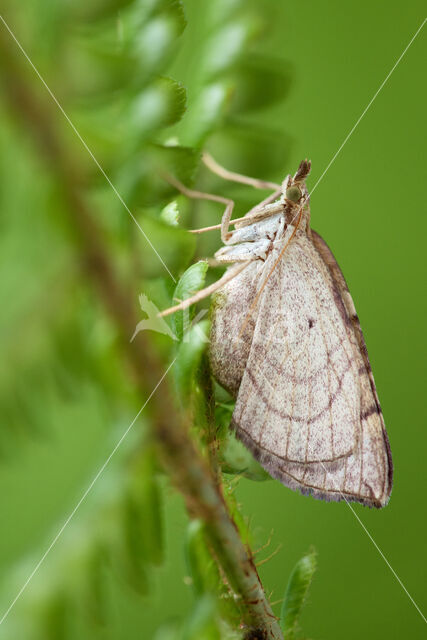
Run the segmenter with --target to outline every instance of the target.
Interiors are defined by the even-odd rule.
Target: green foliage
[[[220,628],[214,600],[208,596],[204,596],[198,600],[185,628],[182,636],[182,640],[221,640]]]
[[[272,479],[269,475],[254,458],[244,445],[230,432],[226,436],[221,450],[222,462],[222,469],[224,473],[235,475],[240,475],[254,481],[264,481]]]
[[[199,261],[189,267],[181,277],[175,289],[173,296],[173,301],[183,301],[190,297],[204,286],[208,265],[207,261]],[[173,317],[175,332],[179,340],[183,339],[185,332],[189,330],[189,325],[194,314],[194,307],[189,309],[175,313]]]
[[[161,210],[160,218],[165,222],[173,226],[177,226],[179,221],[179,209],[176,201],[172,201]]]
[[[161,511],[161,495],[157,473],[157,466],[153,451],[148,447],[136,462],[134,472],[130,475],[128,491],[123,504],[123,532],[124,556],[130,583],[139,591],[146,593],[148,588],[147,577],[147,566],[152,565],[160,565],[163,560],[163,525]]]
[[[173,298],[185,299],[204,286],[208,265],[205,260],[190,265],[196,249],[196,238],[185,231],[192,208],[164,179],[163,174],[169,172],[186,184],[194,183],[202,147],[245,127],[244,118],[286,96],[288,75],[252,49],[262,28],[261,19],[240,0],[205,4],[206,15],[197,35],[190,20],[197,5],[173,0],[116,0],[64,3],[31,0],[27,8],[11,2],[7,19],[33,52],[35,62],[97,161],[93,161],[22,58],[16,63],[23,80],[52,121],[59,141],[74,160],[82,192],[104,232],[113,264],[136,301],[141,290],[161,309]],[[105,317],[77,259],[75,231],[67,225],[60,179],[53,167],[49,173],[39,155],[1,107],[0,128],[2,186],[0,193],[0,247],[2,312],[0,394],[4,426],[0,436],[0,453],[13,456],[29,438],[55,440],[77,415],[90,432],[93,413],[117,442],[115,427],[130,422],[140,403],[134,381],[124,374],[116,329]],[[5,622],[6,637],[46,638],[105,637],[102,630],[112,619],[112,582],[139,600],[152,591],[153,575],[165,558],[162,481],[156,456],[148,440],[127,437],[127,446],[100,480],[90,509],[78,514],[78,523],[70,523],[56,555],[30,593],[23,595],[20,622]],[[209,322],[205,319],[193,325],[194,308],[176,315],[172,321],[179,344],[164,336],[153,335],[153,342],[170,361],[175,348],[173,375],[181,404],[193,407],[195,430],[205,454],[218,435],[222,448],[219,461],[225,471],[259,480],[264,472],[227,434],[225,418],[215,422],[211,384],[205,353]],[[239,627],[236,607],[213,559],[200,522],[191,522],[184,545],[195,603],[187,621],[169,626],[165,636],[179,640],[237,638],[230,626]],[[247,137],[255,137],[259,146],[268,144],[272,133],[253,123],[229,156],[245,164]],[[225,483],[225,499],[245,541],[251,536],[229,484]],[[45,535],[68,515],[70,503],[62,503],[47,519]],[[135,220],[175,276],[181,275],[174,291],[167,272],[135,224]],[[254,87],[268,73],[270,88],[261,94]],[[120,199],[99,171],[98,163],[118,192]],[[185,28],[191,32],[182,47],[181,37]],[[23,580],[11,570],[18,588]],[[82,495],[80,483],[71,496]],[[29,538],[28,549],[39,543]]]
[[[186,561],[192,588],[196,597],[200,596],[206,593],[213,595],[217,594],[219,578],[218,568],[213,557],[207,546],[205,531],[205,524],[199,520],[194,520],[189,523],[185,544],[185,553]]]
[[[196,383],[195,376],[205,350],[209,333],[209,320],[203,320],[189,328],[178,348],[176,359],[174,366],[174,373],[177,386],[181,398],[185,401],[191,391]]]
[[[316,556],[314,550],[312,550],[300,559],[293,570],[287,586],[281,611],[280,622],[284,635],[285,640],[295,640],[298,625],[298,621],[308,593],[316,568]]]
[[[224,390],[219,390],[218,385],[217,388],[215,410],[215,420],[217,427],[217,436],[220,442],[220,459],[222,471],[227,474],[246,477],[251,480],[258,481],[263,481],[272,479],[241,442],[236,438],[234,433],[229,428],[234,408],[234,402],[232,402]],[[227,403],[220,400],[229,400]]]

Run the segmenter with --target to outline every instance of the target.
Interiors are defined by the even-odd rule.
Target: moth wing
[[[388,464],[378,400],[370,382],[360,345],[339,288],[324,257],[304,232],[298,233],[267,282],[259,301],[253,339],[246,367],[239,390],[232,421],[238,437],[248,446],[270,474],[292,488],[322,498],[339,500],[344,497],[379,506],[386,500]],[[270,271],[269,258],[265,265],[266,273]],[[274,252],[270,257],[270,264],[275,260]]]
[[[312,238],[314,246],[324,262],[331,276],[335,299],[348,328],[359,364],[360,394],[360,419],[361,433],[360,448],[346,460],[344,468],[332,478],[328,469],[324,483],[328,491],[328,497],[336,500],[337,489],[340,493],[340,497],[361,502],[369,506],[381,507],[388,503],[393,483],[393,466],[390,447],[365,341],[353,300],[342,272],[331,251],[319,234],[312,230]]]

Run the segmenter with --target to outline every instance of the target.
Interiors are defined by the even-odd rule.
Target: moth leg
[[[269,196],[256,205],[246,213],[245,217],[249,217],[256,212],[265,207],[265,205],[272,203],[278,198],[282,195],[283,190],[282,186],[279,187]]]
[[[271,182],[253,178],[234,172],[227,170],[214,160],[214,158],[207,152],[202,153],[202,160],[207,167],[214,173],[227,180],[249,185],[260,189],[267,189],[281,190],[281,185]]]
[[[273,210],[266,205],[272,204],[282,193],[282,189],[279,189],[247,212],[243,217],[231,220],[228,220],[228,226],[226,230],[226,240],[229,241],[230,237],[228,229],[229,225],[247,226],[255,222],[257,222],[274,214],[281,211],[283,208],[283,204],[277,204],[277,211],[273,206]],[[222,223],[198,229],[189,230],[190,233],[196,234],[203,233],[207,231],[222,229],[223,225],[223,221]],[[222,238],[224,243],[228,243]]]
[[[231,220],[234,205],[234,201],[224,197],[195,190],[189,189],[173,176],[169,174],[163,175],[167,181],[184,195],[193,199],[203,199],[222,203],[226,205],[220,224],[189,231],[196,234],[218,229],[221,229],[221,239],[226,245],[230,238],[229,226],[241,223],[245,225],[268,217],[274,213],[268,210],[268,205],[272,203],[281,195],[283,187],[280,187],[274,183],[262,183],[265,185],[275,188],[275,192],[262,201],[241,218]],[[258,181],[259,184],[263,181]]]
[[[159,313],[157,317],[164,317],[171,314],[185,309],[199,301],[209,296],[230,281],[246,268],[251,261],[257,258],[250,258],[243,263],[238,265],[233,269],[228,270],[221,278],[211,285],[199,291],[192,296],[184,300],[177,305],[169,308]]]
[[[221,229],[221,238],[224,243],[227,243],[228,230],[234,205],[234,201],[228,198],[195,190],[189,189],[173,176],[169,174],[165,174],[164,176],[167,181],[184,195],[192,199],[203,199],[218,202],[226,205],[223,215],[221,224],[203,228],[196,230],[191,230],[192,233],[201,233],[215,229]]]
[[[248,212],[244,218],[261,211],[265,206],[273,202],[281,195],[283,189],[283,185],[246,176],[228,170],[221,166],[207,151],[202,154],[202,160],[207,167],[214,173],[227,180],[249,185],[255,188],[262,189],[274,189],[274,193],[266,198]],[[228,214],[227,209],[224,213],[221,224],[221,238],[225,245],[229,238],[228,225],[243,221],[241,219],[231,221],[231,212]],[[266,214],[256,219],[259,220],[271,214],[266,212]]]

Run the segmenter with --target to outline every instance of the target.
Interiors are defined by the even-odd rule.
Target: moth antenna
[[[291,235],[281,251],[273,266],[262,284],[253,301],[249,310],[246,315],[241,328],[238,335],[237,340],[239,340],[245,329],[248,322],[250,316],[252,312],[256,306],[261,295],[270,277],[276,268],[289,244],[295,235],[301,221],[303,211],[306,201],[301,204],[297,221],[296,222],[295,227]]]

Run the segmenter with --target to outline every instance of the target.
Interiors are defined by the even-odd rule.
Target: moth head
[[[309,173],[311,168],[311,162],[307,160],[303,160],[300,164],[297,171],[293,177],[289,175],[282,184],[282,196],[285,206],[285,218],[287,224],[296,224],[298,228],[299,226],[304,229],[309,229],[310,213],[308,204],[309,202],[309,193],[305,183],[305,180]]]
[[[285,196],[287,200],[289,200],[294,203],[298,203],[302,196],[302,192],[298,185],[297,184],[293,184],[286,189]]]
[[[298,204],[303,196],[307,196],[308,192],[305,185],[305,180],[309,173],[311,168],[311,163],[307,160],[303,160],[300,164],[293,178],[289,176],[286,184],[285,197],[291,203]]]

